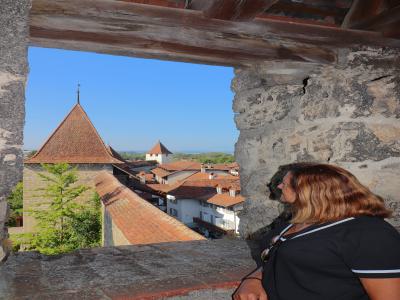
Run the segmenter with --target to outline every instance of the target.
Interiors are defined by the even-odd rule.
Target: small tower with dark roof
[[[149,152],[146,153],[146,160],[151,161],[156,161],[160,164],[166,163],[170,161],[172,153],[159,141],[158,141]]]

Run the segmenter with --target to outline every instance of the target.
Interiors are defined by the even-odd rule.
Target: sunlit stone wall
[[[5,240],[8,234],[5,225],[8,212],[6,198],[16,183],[22,179],[22,172],[23,158],[22,151],[24,119],[25,113],[24,105],[26,76],[28,70],[27,59],[28,14],[30,6],[30,0],[2,0],[0,4],[0,261],[5,257]]]
[[[280,165],[300,161],[316,161],[337,164],[348,169],[375,192],[385,198],[388,206],[394,210],[394,216],[390,221],[400,230],[400,54],[398,50],[361,48],[350,50],[343,50],[338,53],[338,64],[334,66],[321,66],[309,64],[281,63],[272,63],[258,64],[250,68],[238,68],[231,87],[236,93],[233,106],[237,126],[240,131],[240,136],[236,146],[236,158],[241,167],[242,192],[247,198],[244,210],[241,215],[241,233],[246,235],[271,222],[281,209],[278,203],[268,199],[269,194],[266,184]]]

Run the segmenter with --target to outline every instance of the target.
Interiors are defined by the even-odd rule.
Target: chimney
[[[204,163],[202,163],[201,166],[201,173],[206,173],[206,169]]]
[[[141,172],[137,175],[139,175],[140,181],[143,185],[144,184],[146,183],[145,173],[143,172]]]
[[[222,187],[219,185],[218,184],[216,188],[217,194],[222,194]]]
[[[215,178],[215,176],[213,172],[212,171],[209,175],[209,178],[210,180]]]

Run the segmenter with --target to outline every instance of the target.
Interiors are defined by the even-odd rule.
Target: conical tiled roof
[[[74,106],[74,107],[53,133],[35,155],[25,161],[25,163],[58,163],[62,162],[71,163],[103,163],[107,164],[120,163],[124,163],[118,158],[112,155],[113,152],[109,150],[103,142],[89,118],[79,103]]]
[[[156,144],[147,154],[172,154],[159,140]]]

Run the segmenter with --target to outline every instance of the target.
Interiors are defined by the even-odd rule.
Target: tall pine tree
[[[101,225],[100,220],[100,210],[98,206],[93,204],[85,205],[77,202],[77,198],[90,188],[76,184],[78,178],[76,173],[76,169],[65,163],[57,164],[42,164],[42,168],[47,172],[38,174],[46,183],[46,186],[39,190],[40,203],[33,209],[28,212],[34,216],[37,221],[37,231],[31,237],[30,248],[37,250],[45,254],[55,254],[67,252],[82,247],[96,246],[99,245]],[[80,221],[90,223],[82,227],[89,228],[85,235],[81,234],[81,229],[78,223]]]

